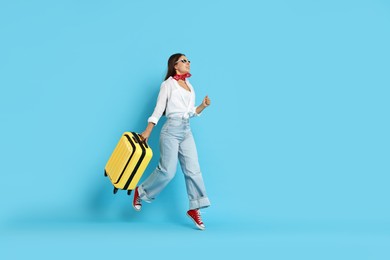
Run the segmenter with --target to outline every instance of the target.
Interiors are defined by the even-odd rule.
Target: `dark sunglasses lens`
[[[186,62],[190,63],[190,61],[185,59],[181,59],[180,62],[184,63],[188,63]],[[179,61],[178,60],[178,62],[179,62]]]

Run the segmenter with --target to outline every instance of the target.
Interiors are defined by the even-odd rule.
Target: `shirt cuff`
[[[196,113],[196,108],[198,107],[193,107],[193,110],[191,111],[194,117],[195,116],[201,116],[202,113],[198,113],[200,114]]]
[[[157,123],[159,120],[155,117],[152,116],[148,118],[148,124],[150,122],[155,124],[156,126],[157,124]]]

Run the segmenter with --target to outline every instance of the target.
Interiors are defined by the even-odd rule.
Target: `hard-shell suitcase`
[[[116,147],[110,157],[105,167],[105,176],[108,176],[114,186],[114,195],[119,189],[128,190],[128,194],[130,195],[132,190],[135,188],[142,175],[150,161],[153,155],[152,150],[142,139],[140,135],[134,132],[124,132],[122,135]]]

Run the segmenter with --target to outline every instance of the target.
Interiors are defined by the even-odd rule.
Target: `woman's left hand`
[[[208,95],[206,95],[202,102],[202,103],[204,107],[208,107],[211,103],[210,99],[209,99]]]

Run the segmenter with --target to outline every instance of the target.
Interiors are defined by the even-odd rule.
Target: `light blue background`
[[[1,259],[65,259],[130,257],[185,259],[209,258],[212,251],[222,258],[248,257],[262,259],[388,259],[390,255],[389,161],[390,5],[386,0],[346,1],[253,1],[0,1],[0,69],[1,247]],[[130,199],[123,190],[113,197],[111,184],[103,175],[103,168],[123,131],[142,132],[153,109],[169,56],[176,52],[184,52],[192,62],[192,83],[196,89],[198,105],[207,93],[213,102],[201,117],[192,120],[201,165],[212,206],[202,213],[208,231],[198,233],[185,215],[188,203],[181,171],[153,204],[147,204],[139,214],[131,208]],[[145,174],[149,174],[157,164],[160,123],[152,134],[150,142],[155,154]]]

